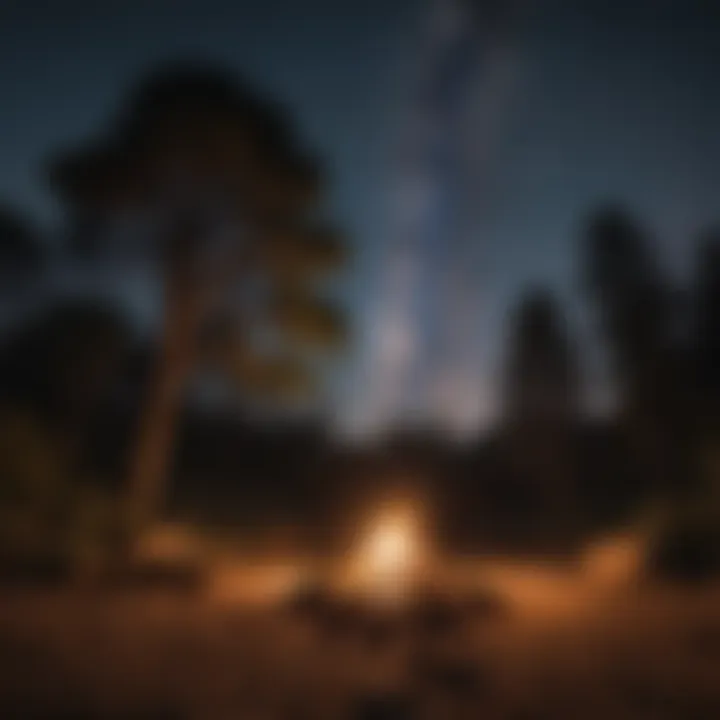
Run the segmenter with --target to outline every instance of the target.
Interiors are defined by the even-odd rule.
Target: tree
[[[695,323],[692,338],[699,398],[708,416],[713,415],[720,399],[720,231],[715,230],[707,233],[702,240],[696,268],[693,310]]]
[[[0,347],[0,405],[26,408],[54,432],[61,434],[70,445],[80,448],[94,412],[121,372],[131,339],[128,323],[117,308],[102,305],[94,298],[77,298],[65,300],[36,312],[13,329]]]
[[[577,361],[562,315],[552,295],[543,289],[530,292],[522,299],[513,316],[507,371],[505,382],[506,404],[506,413],[511,422],[538,422],[573,421],[578,409],[579,389]]]
[[[694,382],[694,408],[697,413],[698,438],[696,442],[703,488],[706,493],[702,501],[718,509],[720,504],[720,424],[718,413],[720,402],[720,232],[713,228],[701,238],[693,288],[693,324],[690,337],[693,362],[692,366]]]
[[[124,318],[113,308],[101,306],[94,298],[66,300],[39,311],[15,325],[0,347],[0,554],[18,557],[38,555],[69,559],[66,555],[75,541],[79,541],[78,551],[87,552],[103,534],[112,532],[112,498],[99,487],[89,460],[93,423],[104,400],[115,386],[123,366],[130,337]]]
[[[38,234],[28,221],[16,210],[7,206],[0,206],[0,296],[12,295],[23,290],[25,285],[39,274],[44,266],[44,255]]]
[[[146,232],[120,237],[128,245],[138,237],[150,238],[151,251],[160,257],[164,295],[162,334],[155,373],[147,394],[128,477],[128,509],[131,522],[139,528],[154,516],[162,501],[181,400],[193,372],[205,361],[233,375],[247,388],[299,391],[309,386],[308,370],[298,360],[298,340],[334,342],[343,334],[339,314],[316,299],[313,280],[342,260],[342,246],[335,232],[317,220],[321,194],[321,178],[316,162],[303,153],[283,111],[233,76],[215,70],[176,67],[161,70],[140,83],[104,139],[59,158],[52,166],[52,180],[75,224],[95,231],[84,239],[99,243],[113,234],[106,231],[130,218],[143,225]],[[229,291],[239,286],[245,291],[238,322],[213,322],[209,348],[200,347],[204,331],[224,307]]]
[[[656,394],[661,364],[666,363],[672,329],[672,309],[670,305],[670,292],[652,258],[647,234],[624,210],[616,208],[605,208],[598,212],[589,220],[584,262],[587,287],[598,309],[603,333],[606,338],[623,398],[626,404],[642,406],[652,401]]]
[[[687,352],[677,330],[678,311],[676,294],[662,275],[652,254],[649,236],[625,210],[610,207],[601,209],[590,218],[586,233],[584,266],[588,291],[598,310],[602,332],[608,346],[621,401],[621,413],[634,455],[639,464],[638,470],[655,488],[676,489],[688,484],[690,469],[688,462],[691,427],[687,387]]]
[[[66,449],[55,434],[29,408],[2,406],[0,410],[0,561],[8,556],[22,556],[28,554],[41,554],[50,548],[56,549],[63,525],[65,500],[70,486]]]
[[[579,519],[581,510],[576,485],[574,432],[578,409],[579,383],[577,359],[563,316],[552,294],[544,289],[536,289],[528,292],[521,300],[512,316],[505,379],[505,404],[506,426],[504,435],[506,476],[501,490],[495,494],[511,511],[512,520],[526,541],[566,543],[577,531],[570,523]]]

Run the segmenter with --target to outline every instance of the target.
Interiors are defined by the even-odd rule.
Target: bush
[[[18,410],[5,411],[0,418],[0,551],[4,555],[18,556],[45,553],[51,549],[57,550],[57,535],[62,522],[62,507],[66,498],[67,482],[64,472],[66,465],[60,448],[51,435],[30,413]]]
[[[651,532],[647,562],[647,569],[652,577],[678,582],[705,582],[720,577],[720,520],[713,503],[708,503],[704,496],[700,496],[690,503],[676,505],[663,511],[656,513],[655,530]]]
[[[116,504],[111,497],[88,485],[83,485],[72,474],[70,460],[61,441],[27,410],[5,409],[0,415],[0,558],[6,567],[24,565],[29,568],[44,563],[61,563],[71,569],[101,562],[111,543],[116,517]]]
[[[678,582],[701,582],[720,578],[720,528],[704,525],[679,524],[669,528],[652,544],[648,560],[649,569],[652,575],[660,578]]]

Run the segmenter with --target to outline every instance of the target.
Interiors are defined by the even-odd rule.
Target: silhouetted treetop
[[[654,486],[675,489],[690,485],[689,430],[692,424],[688,406],[688,355],[683,331],[678,322],[683,319],[684,310],[682,298],[663,273],[650,235],[624,211],[604,210],[591,217],[586,233],[585,254],[585,275],[589,279],[590,293],[601,322],[603,338],[609,352],[619,396],[622,422],[640,473]]]
[[[154,112],[182,112],[187,109],[193,111],[198,107],[210,108],[229,113],[237,112],[242,113],[257,105],[258,100],[256,92],[250,88],[249,84],[235,73],[223,69],[204,66],[175,64],[171,66],[165,66],[150,73],[136,86],[130,97],[129,105],[131,116],[150,115]]]
[[[694,312],[695,316],[694,339],[694,350],[696,358],[695,368],[700,389],[705,396],[705,400],[716,402],[720,391],[720,228],[707,231],[702,239],[698,257],[696,273]]]
[[[629,212],[618,206],[609,205],[593,213],[588,219],[586,233],[587,241],[586,278],[591,290],[596,291],[609,287],[625,287],[628,283],[636,279],[635,273],[641,268],[648,269],[647,242],[646,232]]]
[[[282,107],[271,102],[241,79],[222,70],[176,66],[161,69],[140,82],[116,117],[109,134],[94,143],[57,158],[51,165],[51,182],[64,201],[70,205],[109,209],[117,205],[186,201],[191,196],[198,203],[198,190],[205,192],[205,202],[216,202],[219,194],[242,205],[245,221],[250,212],[259,219],[295,214],[300,207],[311,205],[319,193],[320,173],[318,162],[303,152]],[[225,202],[225,210],[234,209],[232,202]]]
[[[18,211],[7,206],[0,205],[0,282],[4,288],[8,284],[15,284],[22,281],[28,276],[42,269],[44,258],[43,249],[39,241],[38,234],[26,218]]]
[[[559,329],[559,323],[557,303],[549,291],[542,289],[536,289],[527,293],[517,312],[518,332],[525,338],[534,343],[539,340],[555,336]]]
[[[86,244],[129,243],[135,233],[125,231],[124,220],[142,225],[141,242],[149,241],[160,262],[164,314],[156,367],[148,387],[129,470],[128,517],[140,527],[153,515],[163,497],[183,396],[196,372],[214,372],[235,383],[245,398],[262,395],[297,397],[311,390],[313,375],[307,345],[335,345],[343,336],[342,314],[317,296],[316,277],[336,268],[345,255],[340,235],[321,220],[321,186],[318,162],[306,152],[286,111],[233,74],[215,68],[178,66],[162,68],[140,80],[101,139],[57,159],[50,176],[74,223],[93,235]],[[114,225],[121,233],[103,232]]]
[[[506,406],[508,414],[516,419],[560,415],[569,416],[577,409],[578,393],[578,375],[577,360],[561,310],[552,293],[543,289],[530,290],[521,300],[512,315],[511,333],[506,380]]]
[[[673,292],[659,270],[650,242],[649,234],[626,211],[616,208],[605,208],[596,213],[589,219],[586,235],[584,265],[585,274],[591,295],[596,299],[610,348],[618,363],[625,366],[623,373],[629,370],[628,363],[634,366],[634,371],[642,373],[642,367],[656,352],[666,350],[674,330]]]

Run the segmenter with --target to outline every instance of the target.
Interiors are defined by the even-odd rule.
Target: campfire
[[[404,499],[383,503],[371,513],[351,550],[348,566],[348,580],[352,589],[375,601],[393,603],[404,601],[428,571],[430,546],[422,510],[418,504]]]

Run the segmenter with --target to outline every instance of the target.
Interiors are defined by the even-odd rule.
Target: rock
[[[709,661],[720,661],[720,626],[714,624],[697,627],[688,634],[687,643],[690,651],[698,654],[705,659]]]
[[[424,690],[431,690],[454,698],[470,700],[486,693],[489,686],[487,674],[477,661],[466,659],[437,658],[427,655],[420,655],[415,658],[413,670],[416,684]]]
[[[357,699],[353,702],[350,716],[351,720],[411,720],[416,717],[412,703],[404,696],[392,694],[372,694]]]
[[[703,583],[720,577],[720,530],[716,528],[696,527],[681,527],[668,532],[656,542],[650,550],[647,567],[651,577],[678,583]]]
[[[322,619],[321,629],[325,635],[326,639],[339,641],[356,640],[362,635],[366,624],[365,612],[361,607],[347,600],[334,599],[327,607]]]
[[[316,630],[322,634],[326,640],[345,640],[357,637],[362,631],[364,621],[362,609],[350,601],[339,597],[333,596],[321,586],[313,584],[302,588],[289,599],[286,609],[292,617],[308,623]]]
[[[111,569],[98,578],[99,585],[102,589],[116,592],[129,591],[169,591],[174,593],[187,594],[199,593],[204,586],[206,579],[205,573],[201,567],[193,564],[179,564],[142,562]]]
[[[427,593],[419,596],[409,611],[411,630],[422,638],[435,638],[449,635],[459,628],[463,620],[463,613],[461,609],[442,596],[435,594]]]
[[[297,618],[308,619],[315,621],[327,614],[331,602],[327,593],[320,585],[314,584],[311,584],[301,587],[288,598],[284,608],[287,613]]]
[[[0,558],[0,588],[5,590],[10,589],[48,588],[61,586],[71,578],[71,570],[68,563],[59,558],[51,557],[30,557],[26,558],[14,557]]]
[[[370,614],[366,620],[363,630],[363,640],[369,650],[378,652],[382,652],[397,642],[401,632],[400,622],[397,618],[383,614]]]
[[[507,602],[498,594],[489,590],[481,590],[469,595],[462,603],[462,607],[470,620],[474,621],[481,620],[491,620],[504,619],[508,617],[510,613],[510,608]]]

